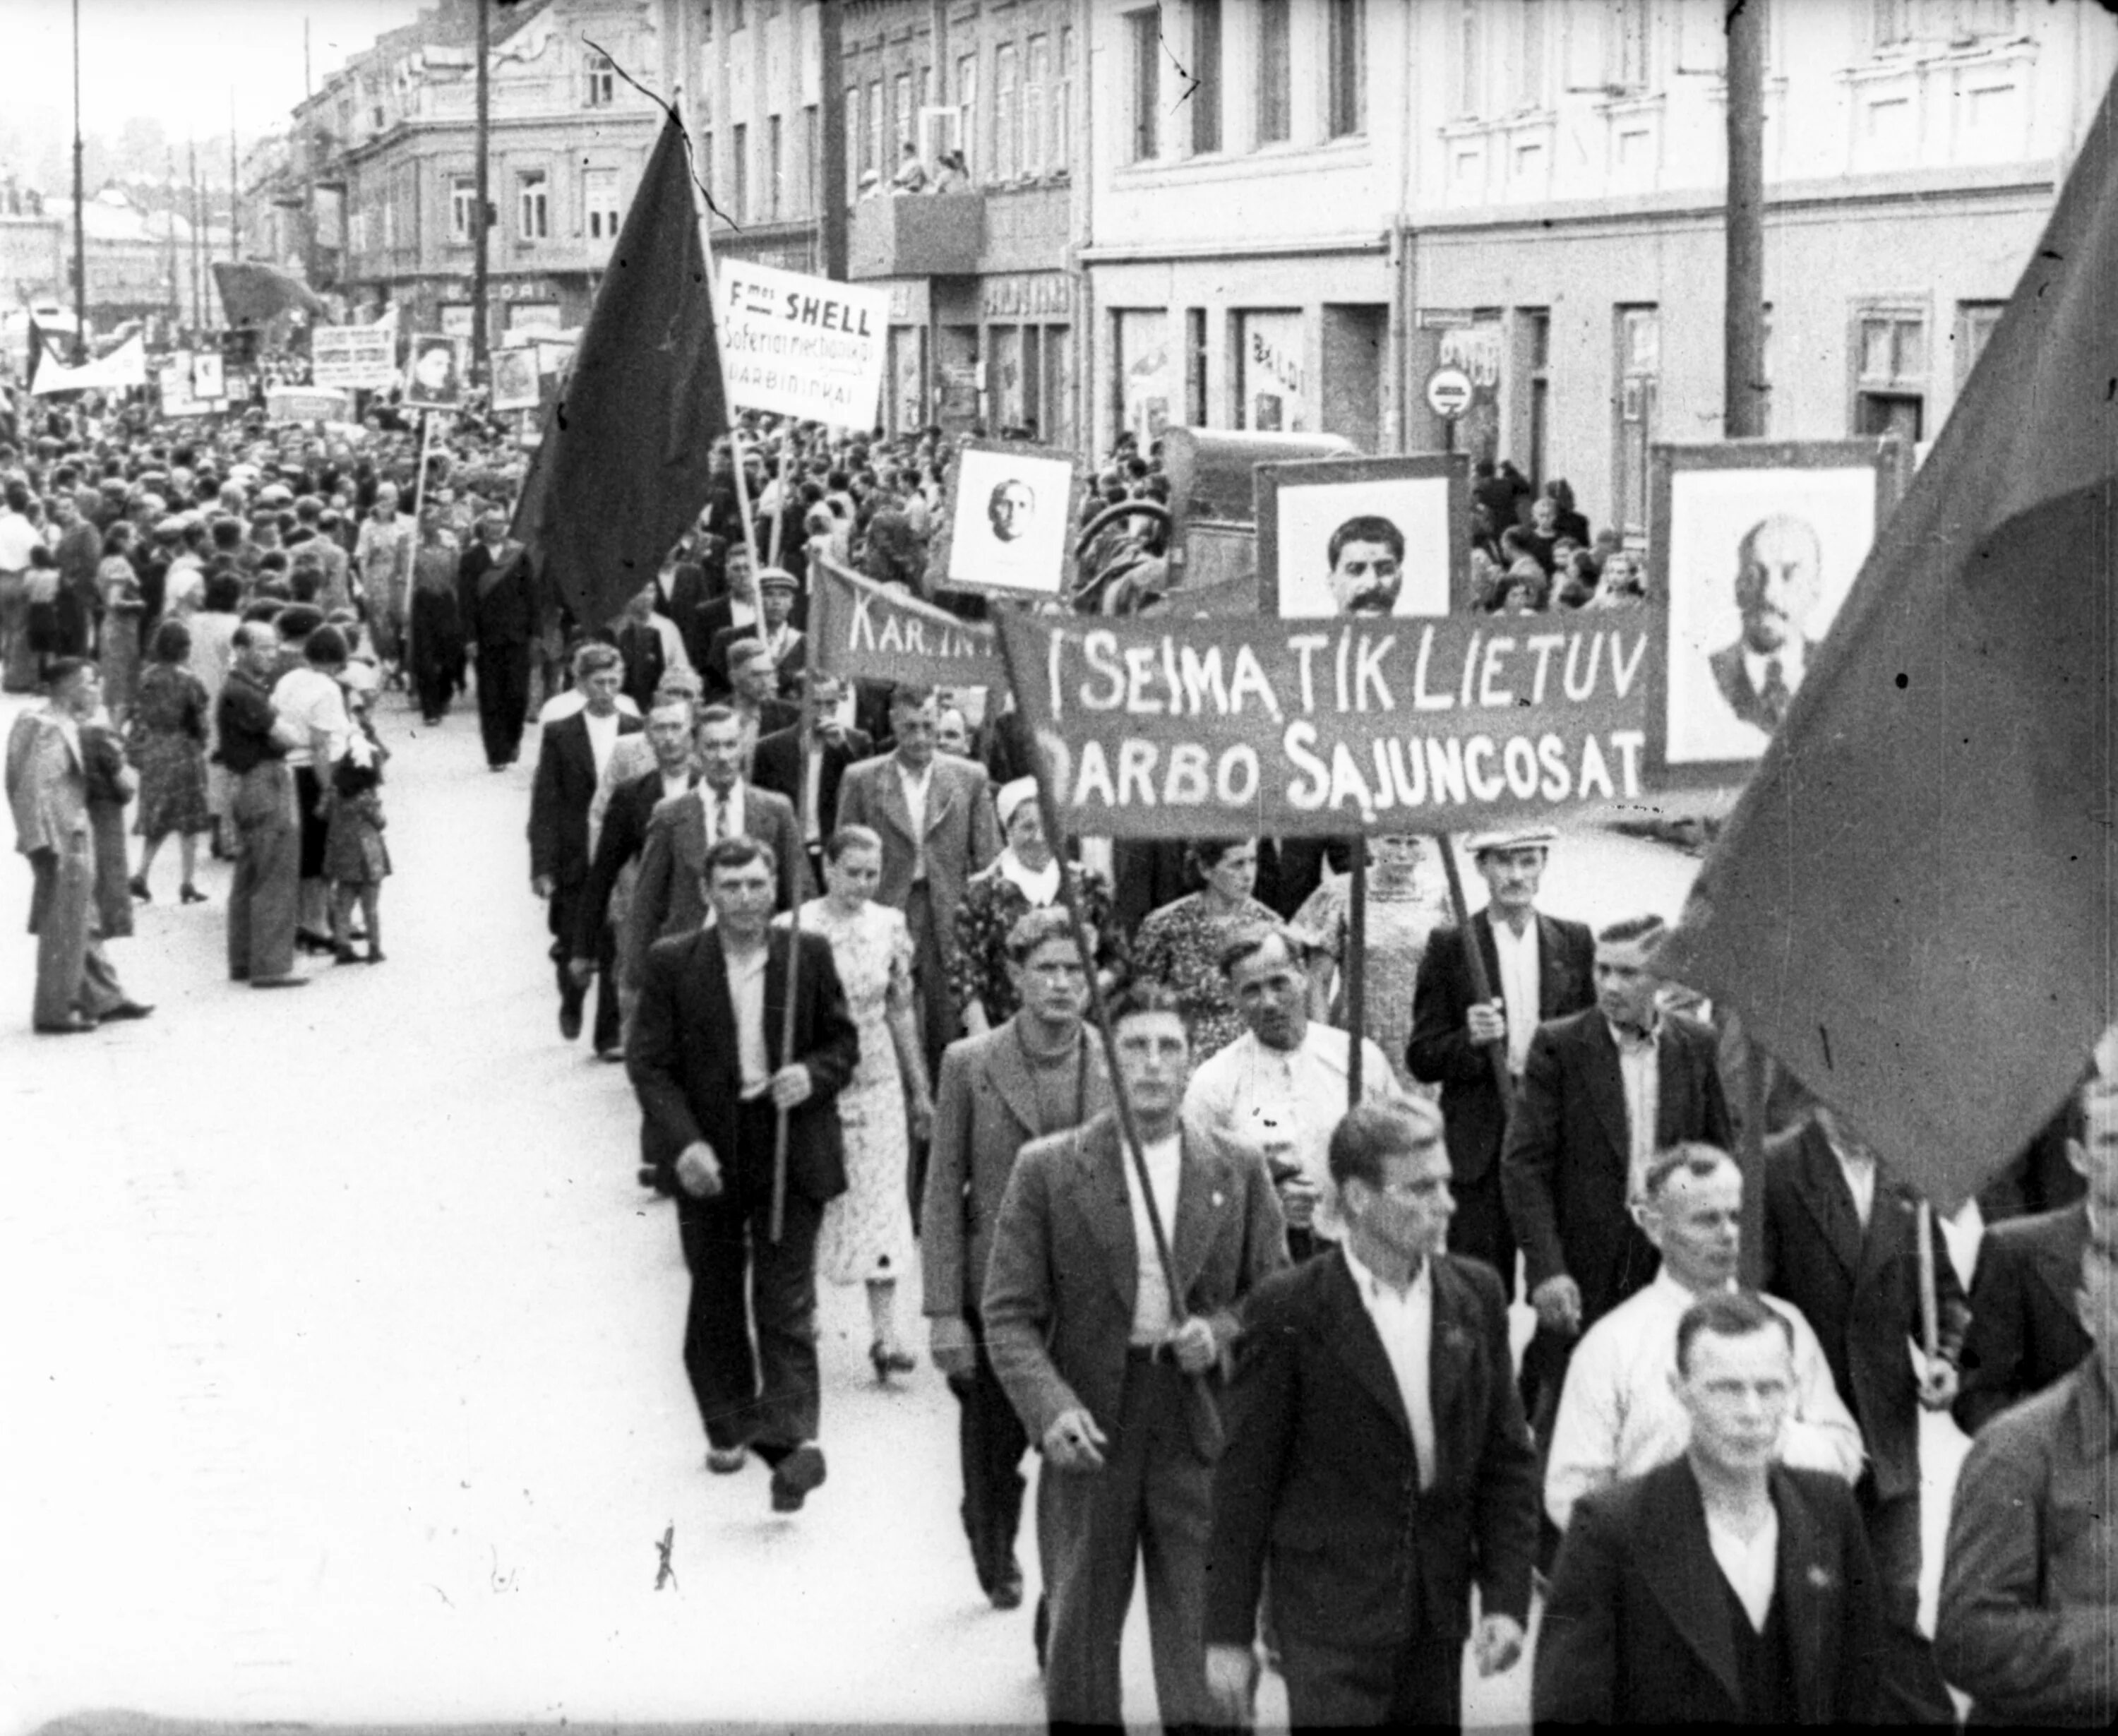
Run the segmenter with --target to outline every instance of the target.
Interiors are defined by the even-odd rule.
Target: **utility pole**
[[[241,257],[239,217],[239,173],[236,130],[236,93],[233,85],[230,90],[229,160],[230,163],[230,229],[229,259],[238,260]]]
[[[74,271],[75,310],[76,322],[73,358],[77,365],[88,359],[88,330],[86,313],[86,262],[85,240],[84,148],[81,126],[81,100],[80,26],[80,0],[72,0],[73,100],[74,119],[72,151],[75,252]]]
[[[167,275],[171,315],[171,334],[173,339],[183,328],[183,302],[178,267],[174,221],[177,212],[178,184],[176,178],[173,146],[168,150],[164,189],[165,201],[164,215],[168,240]]]
[[[471,358],[472,379],[483,382],[489,378],[488,294],[489,291],[489,22],[488,0],[474,0],[476,13],[474,189]]]
[[[206,325],[202,257],[203,208],[196,138],[189,143],[189,164],[191,186],[191,281],[192,291],[191,323],[195,336],[203,333]]]
[[[846,118],[843,100],[843,0],[822,0],[819,8],[819,65],[820,149],[823,158],[820,178],[819,252],[822,275],[841,282],[848,278],[848,189],[846,176]]]
[[[1763,103],[1768,0],[1726,0],[1726,130],[1727,169],[1724,299],[1724,387],[1723,438],[1754,437],[1763,433],[1764,368]]]

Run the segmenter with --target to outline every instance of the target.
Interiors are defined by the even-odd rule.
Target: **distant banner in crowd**
[[[30,392],[36,396],[88,390],[118,391],[147,383],[146,346],[142,337],[136,336],[107,355],[76,367],[62,366],[46,357],[39,363]]]
[[[268,390],[266,399],[266,412],[269,420],[306,423],[346,420],[351,414],[351,405],[344,391],[311,387],[287,387]]]
[[[399,376],[395,357],[396,331],[394,319],[386,325],[321,326],[311,332],[311,377],[313,385],[335,388],[381,389],[396,384]]]
[[[1138,837],[1441,831],[1552,817],[1582,806],[1642,796],[1648,661],[1660,638],[1652,614],[1642,610],[1624,623],[1502,624],[1492,618],[1342,621],[1200,620],[1182,624],[1009,614],[1000,622],[1014,694],[1045,752],[1057,803],[1072,826],[1087,835]]]
[[[847,427],[869,428],[877,417],[889,326],[889,293],[738,261],[718,262],[723,306],[722,336],[724,371],[728,405]]]
[[[826,558],[812,559],[808,628],[820,670],[842,676],[955,686],[1004,687],[1006,678],[992,627],[966,622],[899,590],[867,581]]]

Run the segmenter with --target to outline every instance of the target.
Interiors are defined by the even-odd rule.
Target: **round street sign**
[[[1438,367],[1427,379],[1425,394],[1429,408],[1437,415],[1453,420],[1463,414],[1470,405],[1473,394],[1473,382],[1467,372],[1458,366],[1446,365]]]

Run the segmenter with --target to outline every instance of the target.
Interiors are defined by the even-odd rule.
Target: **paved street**
[[[522,837],[530,771],[489,775],[465,715],[430,736],[392,700],[383,715],[394,762],[383,967],[321,969],[306,992],[262,995],[227,984],[220,961],[226,870],[206,869],[207,905],[175,906],[176,861],[165,854],[136,937],[113,947],[127,986],[156,1016],[69,1044],[27,1033],[32,945],[19,931],[28,875],[12,854],[0,873],[0,1098],[10,1199],[0,1237],[0,1404],[9,1460],[0,1506],[0,1729],[91,1706],[245,1718],[605,1718],[1020,1723],[1041,1715],[1028,1613],[995,1615],[976,1591],[955,1517],[954,1405],[929,1366],[886,1392],[867,1373],[866,1312],[857,1290],[825,1295],[827,1484],[794,1519],[770,1514],[763,1471],[712,1479],[677,1356],[685,1282],[668,1208],[634,1185],[635,1111],[622,1072],[559,1042]],[[1547,889],[1550,908],[1599,919],[1652,905],[1674,914],[1690,864],[1653,846],[1602,837],[1560,849]],[[1528,1688],[1520,1670],[1473,1693],[1480,1722],[1522,1720]],[[1126,1692],[1135,1717],[1153,1704],[1137,1618]],[[657,1540],[673,1525],[674,1585],[656,1590]]]

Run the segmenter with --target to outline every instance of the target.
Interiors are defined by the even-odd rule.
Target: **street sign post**
[[[1425,387],[1425,398],[1431,412],[1445,422],[1445,451],[1454,453],[1456,421],[1471,407],[1475,386],[1469,373],[1459,367],[1445,363],[1435,368],[1428,376]]]

